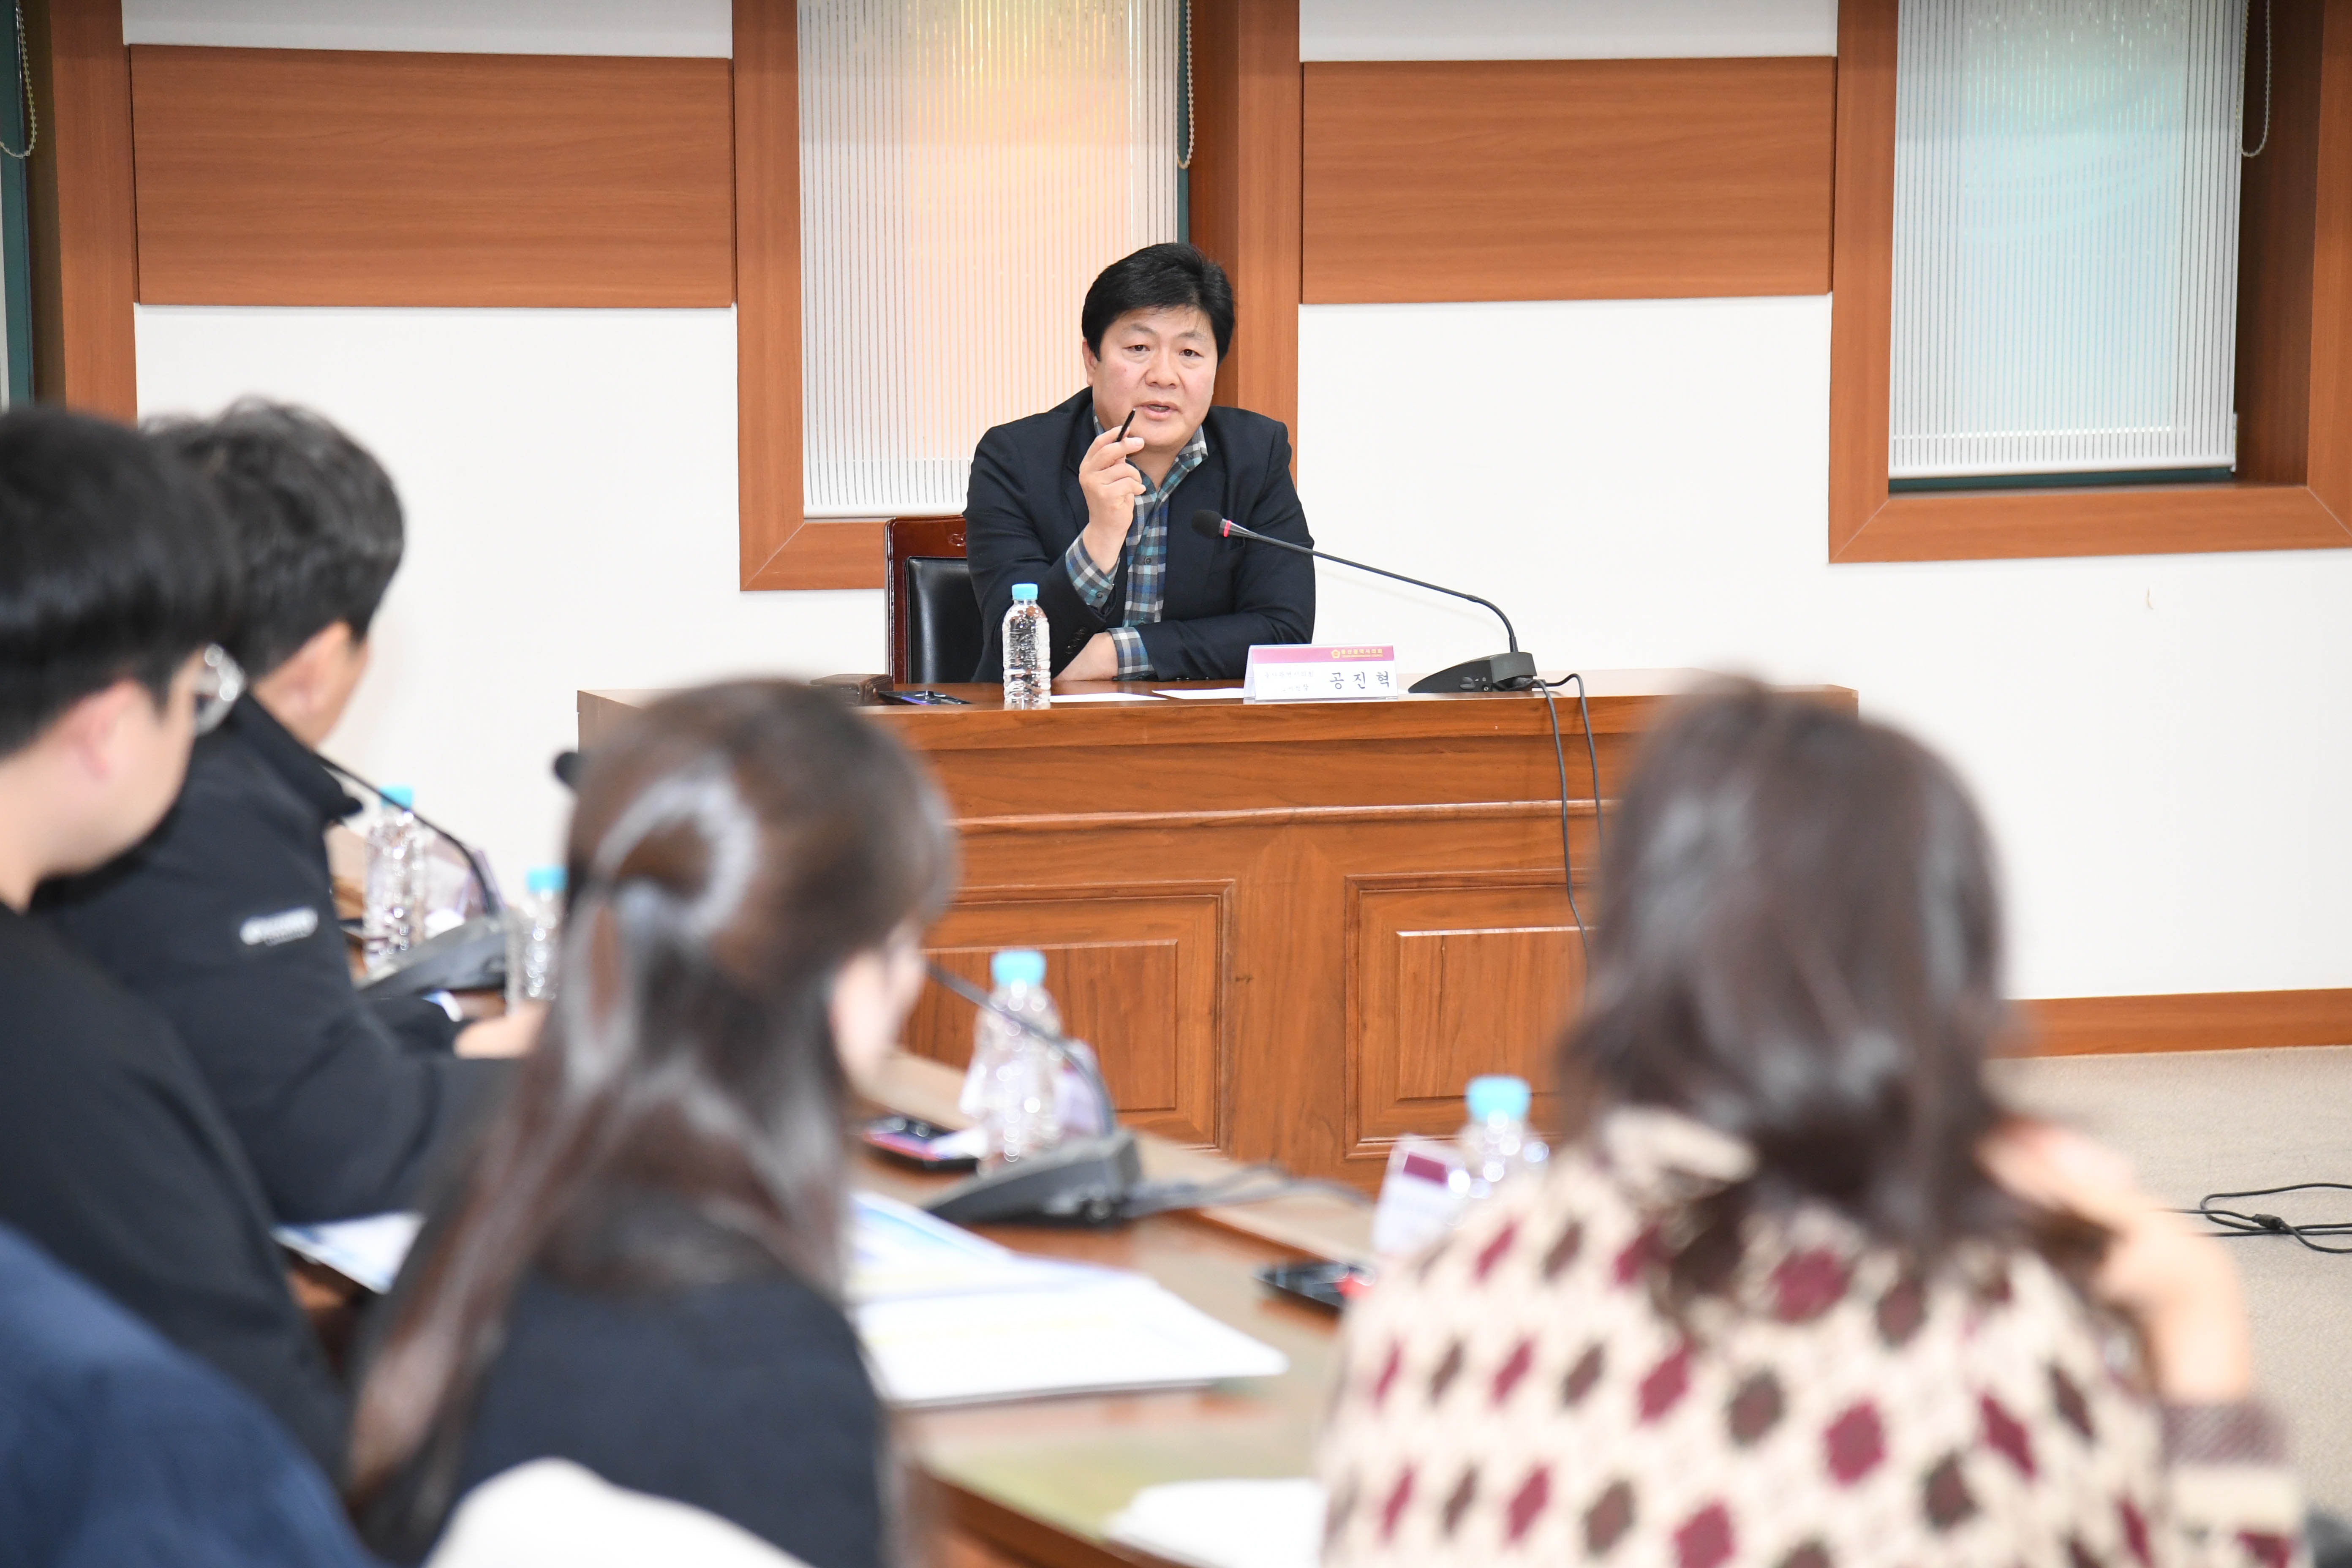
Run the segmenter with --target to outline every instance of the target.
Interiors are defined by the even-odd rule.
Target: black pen
[[[1127,438],[1129,429],[1132,423],[1138,410],[1132,407],[1119,429],[1118,438],[1121,443]],[[1143,478],[1139,468],[1135,468],[1139,479]],[[1130,458],[1128,461],[1130,468],[1135,467]]]

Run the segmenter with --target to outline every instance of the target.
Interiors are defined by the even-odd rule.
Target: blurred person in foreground
[[[301,409],[248,400],[211,419],[158,422],[150,437],[186,464],[219,505],[236,546],[243,607],[227,646],[250,684],[217,729],[195,744],[182,793],[162,825],[133,850],[97,872],[43,889],[39,912],[75,945],[172,1021],[236,1131],[280,1223],[330,1221],[413,1206],[426,1170],[504,1084],[510,1063],[459,1057],[507,1055],[528,1045],[537,1009],[459,1030],[441,1005],[420,997],[372,998],[356,990],[334,900],[324,840],[325,830],[361,809],[316,752],[341,720],[369,662],[369,630],[404,552],[404,522],[397,494],[376,459],[331,424]]]
[[[427,1550],[457,1502],[480,1483],[536,1459],[569,1459],[614,1485],[708,1510],[819,1568],[861,1568],[893,1558],[891,1467],[877,1401],[841,1300],[847,1095],[885,1057],[923,979],[918,938],[950,889],[954,849],[941,803],[908,752],[825,694],[780,682],[742,682],[679,694],[649,708],[589,755],[572,826],[562,990],[513,1092],[409,1259],[358,1401],[351,1490],[364,1538],[386,1555],[411,1561]]]
[[[215,642],[234,621],[235,563],[219,520],[195,481],[139,433],[89,416],[34,406],[0,415],[0,1221],[30,1242],[0,1263],[0,1561],[83,1504],[108,1512],[154,1506],[185,1531],[183,1562],[271,1559],[261,1538],[210,1556],[231,1513],[254,1518],[253,1498],[220,1495],[209,1482],[305,1470],[295,1440],[330,1473],[339,1468],[345,1437],[345,1401],[293,1296],[256,1177],[170,1024],[23,912],[39,881],[100,865],[150,832],[178,793],[194,736],[223,715],[238,685],[235,667]],[[173,1358],[119,1323],[81,1316],[74,1290],[42,1270],[44,1255],[216,1372],[277,1418],[273,1424],[215,1398],[217,1384],[173,1371]],[[312,1473],[287,1480],[292,1491],[323,1492]],[[139,1435],[154,1447],[126,1451],[119,1445]]]
[[[1653,738],[1610,827],[1590,999],[1559,1058],[1569,1136],[1549,1175],[1501,1192],[1429,1255],[1394,1269],[1347,1319],[1345,1368],[1320,1461],[1330,1499],[1325,1563],[1675,1563],[1681,1568],[1837,1568],[1848,1564],[2286,1564],[2300,1553],[2301,1506],[2276,1418],[2253,1397],[2249,1331],[2237,1278],[2222,1249],[2137,1188],[2121,1161],[2078,1134],[2008,1117],[1982,1081],[1984,1056],[2004,1026],[1997,893],[1985,827],[1950,770],[1894,731],[1743,685],[1693,701]]]

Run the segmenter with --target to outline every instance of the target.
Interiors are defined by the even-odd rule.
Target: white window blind
[[[1903,0],[1899,19],[1893,289],[1890,476],[1900,478],[2223,468],[2234,463],[2232,398],[2244,0]]]
[[[1085,291],[1101,268],[1140,247],[1177,237],[1178,0],[802,0],[799,15],[806,512],[814,516],[922,515],[961,511],[972,446],[987,426],[1050,407],[1083,385],[1079,316]]]

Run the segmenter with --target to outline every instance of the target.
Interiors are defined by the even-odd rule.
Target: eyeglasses
[[[193,685],[194,699],[194,733],[200,736],[210,732],[218,727],[246,689],[246,676],[238,663],[217,644],[206,646]]]

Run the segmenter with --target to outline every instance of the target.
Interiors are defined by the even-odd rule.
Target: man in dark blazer
[[[1001,626],[1016,584],[1034,584],[1051,631],[1053,670],[1063,679],[1240,679],[1251,645],[1306,642],[1313,633],[1316,580],[1309,558],[1268,545],[1197,533],[1188,521],[1200,509],[1300,546],[1312,543],[1290,473],[1287,433],[1280,422],[1242,409],[1211,406],[1217,365],[1230,345],[1235,311],[1224,271],[1190,245],[1150,246],[1108,267],[1089,289],[1082,312],[1082,358],[1089,386],[1055,409],[988,430],[974,453],[966,511],[968,551],[985,638],[975,681],[1002,679]]]

